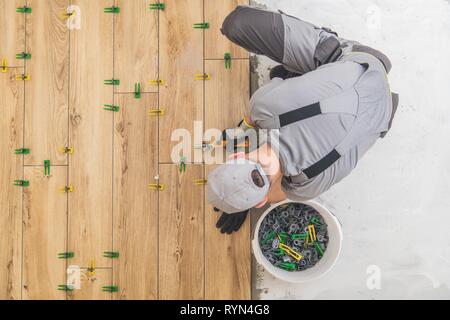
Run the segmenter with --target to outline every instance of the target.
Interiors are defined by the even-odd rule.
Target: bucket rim
[[[342,226],[339,220],[332,211],[316,200],[298,201],[287,199],[280,202],[273,204],[261,215],[256,224],[252,241],[252,251],[255,258],[258,263],[263,266],[264,269],[276,278],[289,283],[304,283],[319,279],[328,273],[335,265],[341,252],[343,239]],[[335,229],[335,240],[333,240],[333,244],[335,247],[335,251],[332,257],[328,258],[328,265],[322,272],[308,278],[303,277],[299,277],[299,279],[295,279],[292,275],[296,273],[283,270],[271,265],[263,255],[258,240],[260,226],[266,215],[275,208],[288,203],[299,203],[309,205],[319,212],[327,222],[330,228],[330,221]],[[306,270],[301,274],[304,275]],[[313,268],[307,270],[312,270]]]

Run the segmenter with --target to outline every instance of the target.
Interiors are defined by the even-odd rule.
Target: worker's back
[[[316,197],[349,174],[362,156],[389,128],[394,108],[386,74],[392,69],[389,59],[379,51],[352,41],[341,38],[334,32],[280,12],[267,11],[246,6],[239,6],[225,18],[221,31],[232,41],[254,53],[263,54],[282,64],[286,70],[300,76],[289,79],[274,78],[270,83],[256,91],[251,101],[251,119],[259,128],[270,129],[269,143],[278,150],[284,175],[282,183],[283,189],[289,198],[302,200]]]
[[[308,199],[317,196],[350,173],[364,153],[373,145],[383,132],[387,131],[392,109],[391,95],[383,65],[377,58],[365,53],[348,53],[336,62],[324,65],[315,70],[298,77],[284,80],[276,77],[267,85],[256,91],[251,100],[251,119],[259,128],[272,129],[270,135],[270,143],[278,150],[284,176],[283,187],[289,198]],[[340,155],[333,164],[328,161],[328,167],[322,167],[322,171],[316,169],[312,177],[306,170],[321,161],[334,150]],[[283,113],[289,119],[298,118],[283,124]],[[314,113],[313,108],[320,108],[320,114]],[[294,114],[298,111],[304,114]]]

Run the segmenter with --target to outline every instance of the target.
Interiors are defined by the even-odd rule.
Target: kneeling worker
[[[267,203],[276,203],[287,198],[300,201],[315,198],[348,175],[356,166],[358,161],[379,138],[383,138],[390,128],[398,103],[398,95],[391,92],[387,77],[392,65],[388,58],[379,51],[352,41],[340,38],[331,30],[319,27],[280,12],[274,12],[240,5],[225,19],[221,32],[233,42],[254,53],[263,54],[281,64],[272,69],[270,82],[255,92],[250,101],[251,112],[239,125],[244,129],[255,127],[268,130],[269,134],[266,142],[248,153],[239,153],[232,155],[230,160],[219,166],[208,175],[207,200],[222,214],[217,224],[222,233],[231,233],[238,230],[246,218],[250,208],[263,206]]]

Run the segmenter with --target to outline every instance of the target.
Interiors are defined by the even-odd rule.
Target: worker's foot
[[[274,67],[273,67],[270,72],[270,79],[276,78],[280,78],[284,80],[290,78],[301,76],[301,74],[291,72],[285,69],[283,65],[279,65]]]

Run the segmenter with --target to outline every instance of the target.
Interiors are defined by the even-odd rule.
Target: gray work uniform
[[[363,46],[356,42],[342,39],[329,30],[323,29],[283,13],[273,12],[239,5],[224,21],[222,32],[232,41],[253,52],[266,55],[285,66],[289,71],[301,74],[300,76],[288,79],[275,78],[255,92],[250,101],[251,108],[250,117],[258,128],[270,129],[269,142],[279,153],[283,174],[282,187],[288,198],[295,200],[306,200],[316,197],[349,174],[355,167],[358,161],[378,139],[388,131],[398,100],[398,96],[393,97],[388,84],[387,73],[391,67],[389,59],[379,51]]]

